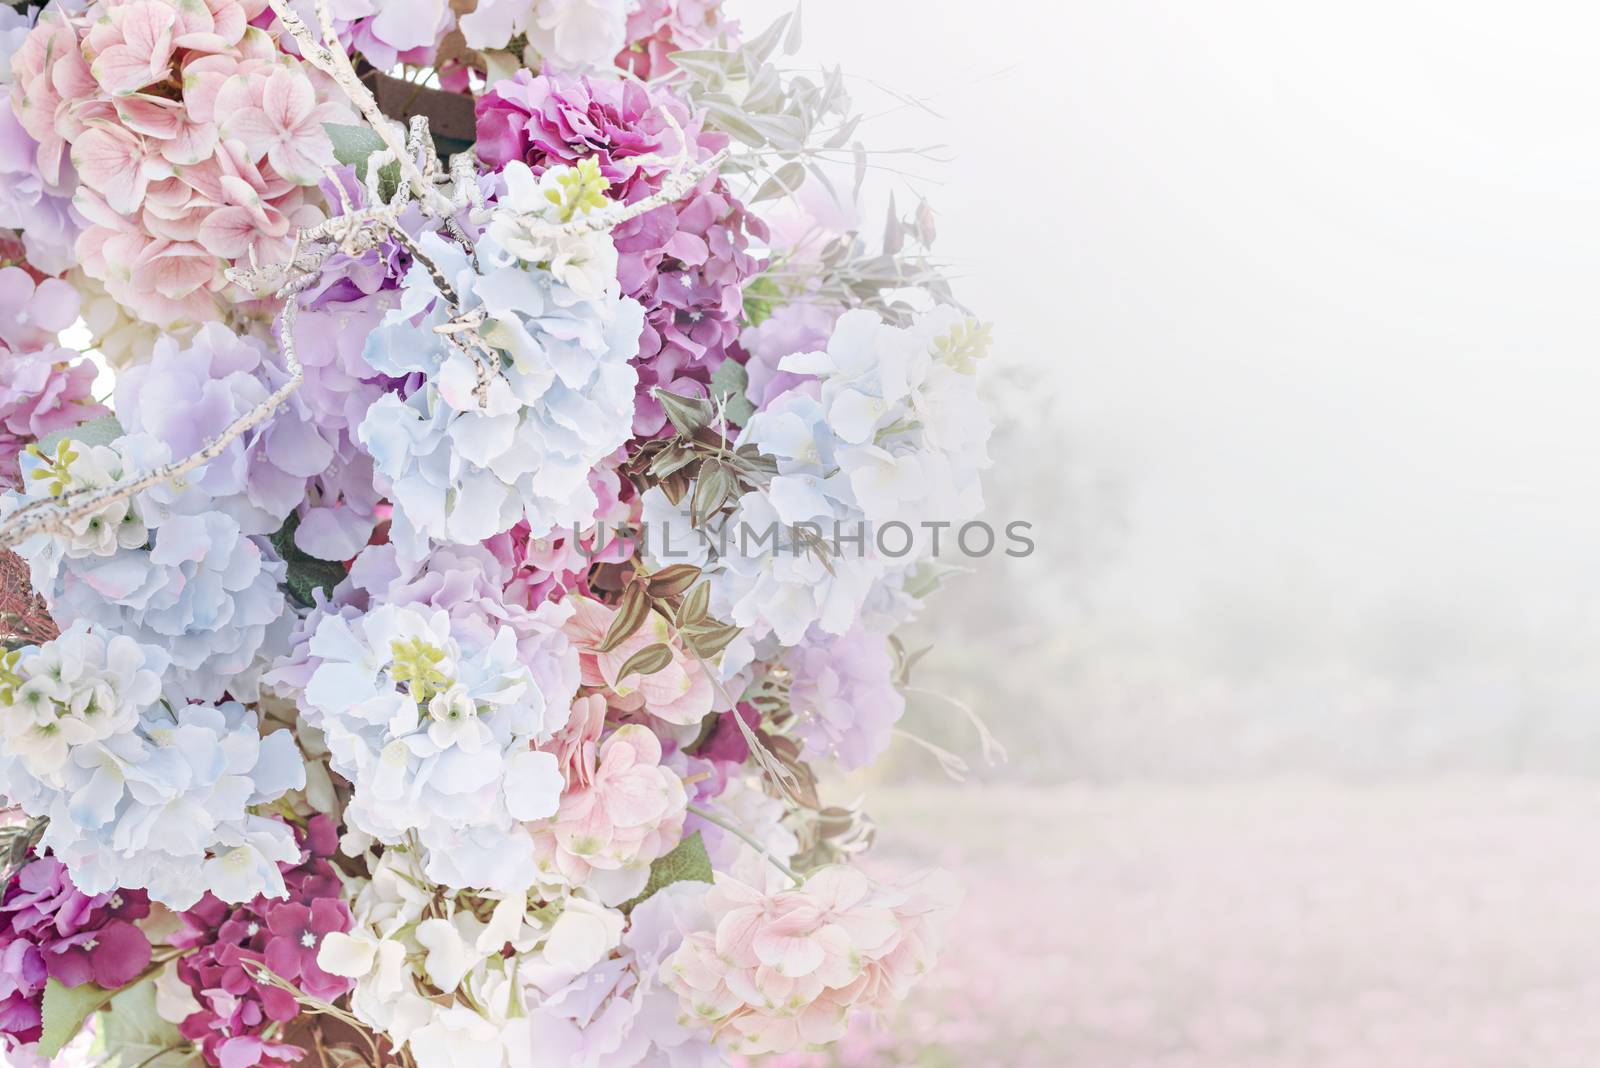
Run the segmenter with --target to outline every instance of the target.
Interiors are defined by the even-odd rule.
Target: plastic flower
[[[584,684],[609,690],[609,700],[617,709],[628,711],[641,709],[666,722],[682,726],[697,725],[711,711],[715,689],[700,662],[686,651],[661,613],[652,612],[637,632],[608,652],[596,651],[616,615],[616,610],[592,599],[582,596],[571,598],[575,610],[566,630],[580,652]],[[636,653],[654,644],[666,644],[672,654],[670,664],[650,674],[631,673],[621,678],[618,673]]]
[[[818,376],[821,414],[834,440],[832,457],[867,520],[875,525],[897,521],[916,526],[929,519],[955,523],[977,513],[982,504],[979,474],[989,463],[985,446],[993,428],[977,397],[975,369],[987,345],[982,328],[942,306],[903,329],[884,324],[873,311],[855,310],[840,316],[824,352],[798,353],[780,360],[782,370]]]
[[[581,72],[608,65],[625,42],[629,4],[623,0],[480,0],[474,10],[461,18],[461,29],[469,47],[484,50],[504,50],[518,35],[526,38],[528,46],[523,53],[523,63],[550,71]]]
[[[282,260],[297,229],[321,218],[302,188],[319,180],[318,163],[331,161],[331,147],[321,123],[348,114],[343,105],[318,103],[320,81],[279,51],[270,35],[250,23],[266,6],[258,0],[219,0],[211,5],[165,0],[114,0],[98,7],[93,23],[54,12],[44,15],[12,60],[12,105],[23,128],[36,143],[35,160],[42,182],[58,189],[68,180],[67,158],[79,179],[74,202],[87,225],[74,245],[83,269],[140,318],[162,325],[190,324],[218,318],[229,264],[254,256],[257,263]]]
[[[350,980],[325,972],[315,960],[328,936],[350,930],[352,919],[348,905],[340,899],[344,886],[329,860],[335,850],[338,832],[329,816],[316,815],[294,832],[295,850],[278,865],[283,891],[276,900],[261,895],[232,906],[209,894],[179,917],[182,927],[172,938],[173,945],[189,951],[176,964],[177,976],[193,994],[197,1008],[182,1021],[181,1033],[197,1043],[210,1064],[276,1066],[301,1060],[306,1052],[291,1044],[271,1041],[264,1035],[299,1015],[294,995],[258,978],[246,965],[264,967],[312,997],[332,1002],[351,989]]]
[[[437,46],[455,25],[454,14],[448,0],[333,0],[328,6],[338,38],[366,58],[378,70],[389,70],[402,63],[423,66],[435,63]],[[316,25],[316,6],[304,0],[296,0],[292,5],[309,25]]]
[[[38,144],[16,119],[10,97],[0,93],[0,226],[19,229],[29,262],[46,273],[59,274],[74,265],[73,248],[83,221],[72,207],[71,194],[77,178],[68,165],[58,180],[47,180],[38,170]]]
[[[792,674],[789,694],[790,706],[798,716],[797,730],[808,755],[831,758],[847,769],[861,768],[879,757],[889,744],[893,726],[904,713],[905,701],[892,682],[894,662],[884,637],[859,626],[843,636],[811,634],[803,644],[787,652],[784,661]]]
[[[219,128],[221,136],[240,139],[255,158],[265,157],[269,165],[281,176],[304,186],[320,181],[323,167],[334,164],[333,148],[321,123],[337,119],[341,109],[331,103],[319,103],[310,81],[291,68],[279,67],[255,83],[228,83],[218,97],[218,106],[224,115]],[[234,97],[229,90],[235,86],[250,93],[248,97]]]
[[[0,904],[0,1036],[12,1043],[31,1043],[40,1037],[43,993],[46,979],[54,979],[70,989],[91,981],[108,990],[123,986],[145,970],[153,953],[149,940],[135,923],[149,914],[148,897],[140,890],[121,890],[93,895],[83,893],[73,883],[59,859],[42,856],[25,864],[6,885]]]
[[[0,344],[0,485],[17,485],[21,478],[20,455],[26,447],[45,435],[67,429],[105,414],[105,408],[93,401],[91,392],[97,373],[93,365],[70,350],[54,345],[33,351],[13,351]]]
[[[721,874],[705,898],[714,920],[713,930],[691,932],[665,965],[665,981],[680,994],[686,1015],[716,1029],[734,1051],[750,1054],[795,1051],[840,1039],[852,1010],[879,1011],[907,989],[933,962],[938,922],[954,905],[953,895],[935,878],[897,888],[875,884],[855,869],[832,865],[812,872],[801,886],[768,894]]]
[[[661,765],[662,751],[659,739],[641,724],[627,724],[613,732],[592,755],[582,783],[564,793],[555,816],[539,825],[536,840],[544,870],[555,881],[592,887],[605,904],[618,905],[642,892],[649,877],[649,864],[675,846],[681,837],[687,798],[678,775]]]
[[[255,713],[234,702],[145,709],[131,729],[71,748],[69,760],[44,775],[34,775],[25,760],[6,751],[0,754],[0,777],[12,799],[31,815],[51,817],[41,843],[65,864],[74,882],[87,893],[103,893],[121,887],[145,887],[153,899],[176,908],[186,908],[208,890],[226,900],[244,900],[261,893],[281,896],[283,889],[276,862],[295,856],[294,840],[284,826],[249,811],[305,784],[304,765],[287,730],[260,737]]]
[[[47,454],[31,444],[28,448],[29,470],[22,487],[27,498],[34,501],[50,498],[71,490],[101,489],[116,484],[127,472],[122,452],[110,446],[82,444],[68,437],[58,442],[54,450]],[[148,530],[136,497],[129,497],[110,503],[94,514],[75,521],[69,534],[54,541],[52,549],[69,558],[113,555],[119,550],[143,549],[148,540]]]
[[[746,327],[740,337],[740,344],[746,350],[747,398],[757,409],[764,408],[778,397],[811,377],[778,367],[783,358],[796,353],[817,351],[825,347],[842,309],[834,306],[804,302],[780,305],[761,325]]]
[[[532,954],[554,935],[554,925],[542,918],[566,910],[555,905],[532,910],[526,891],[441,890],[429,884],[416,853],[387,850],[372,863],[369,878],[355,881],[352,909],[356,923],[347,934],[327,934],[317,956],[320,968],[355,981],[349,1005],[358,1019],[384,1032],[397,1047],[406,1047],[420,1068],[448,1065],[520,1065],[533,1049],[526,1032],[523,976],[530,970],[547,971]]]
[[[665,985],[661,965],[682,943],[682,931],[706,927],[710,922],[704,908],[705,884],[688,881],[666,886],[632,908],[615,956],[572,978],[563,973],[536,977],[538,999],[529,1011],[531,1045],[552,1062],[585,1064],[597,1068],[627,1068],[642,1064],[706,1064],[720,1060],[710,1046],[707,1035],[692,1022],[680,1022],[676,994]]]
[[[649,391],[656,386],[682,394],[703,390],[738,335],[742,313],[741,286],[762,268],[748,250],[751,237],[762,238],[766,230],[713,174],[685,196],[612,229],[619,260],[617,270],[622,292],[643,306],[646,318],[637,353],[639,395],[634,420],[635,434],[654,435],[665,425],[665,417]],[[726,144],[726,136],[709,132],[667,88],[589,77],[538,77],[523,70],[496,84],[478,102],[478,153],[485,162],[498,167],[519,159],[536,174],[592,156],[608,183],[607,196],[630,204],[656,192],[685,154],[692,160],[705,159]],[[673,122],[690,142],[682,145]]]
[[[248,677],[267,641],[268,629],[283,617],[285,602],[279,586],[286,569],[262,544],[243,536],[237,523],[221,513],[169,516],[155,532],[149,548],[119,548],[110,555],[69,556],[55,540],[40,536],[19,547],[19,554],[30,562],[35,589],[42,593],[54,617],[65,626],[80,620],[166,650],[173,662],[165,681],[168,692],[182,699],[216,700],[226,693],[253,697],[253,684]]]
[[[366,360],[376,370],[394,378],[420,372],[425,382],[404,400],[388,393],[372,404],[357,434],[391,488],[396,510],[395,539],[420,557],[424,538],[460,543],[479,542],[525,520],[537,537],[561,525],[589,523],[599,503],[590,484],[590,470],[627,440],[636,376],[629,365],[641,315],[636,303],[610,295],[585,300],[542,268],[521,262],[487,235],[477,244],[477,268],[464,250],[429,232],[420,243],[463,299],[462,314],[483,319],[489,354],[459,346],[434,329],[445,324],[450,311],[427,271],[415,265],[406,274],[402,304],[367,341]]]
[[[92,400],[91,391],[97,372],[90,362],[57,344],[57,335],[76,321],[80,299],[71,285],[54,278],[37,280],[24,268],[12,265],[0,267],[0,482],[15,484],[19,478],[18,455],[27,444],[57,430],[63,430],[104,414],[106,410]]]
[[[168,664],[168,656],[159,648],[143,646],[127,636],[94,630],[80,621],[44,645],[26,647],[0,656],[0,734],[5,754],[18,760],[32,776],[52,778],[80,746],[100,742],[134,729],[140,718],[161,696],[161,676]]]
[[[660,78],[676,69],[670,57],[673,52],[703,50],[721,43],[736,43],[737,23],[724,18],[720,0],[640,0],[627,20],[627,45],[616,57],[616,64],[645,79]]]
[[[516,634],[500,625],[485,642],[482,630],[453,627],[449,613],[383,604],[354,619],[325,615],[309,642],[309,652],[320,660],[305,686],[305,719],[325,733],[334,769],[356,785],[346,816],[351,825],[384,842],[397,843],[412,831],[436,854],[430,861],[430,877],[447,884],[470,872],[466,885],[515,889],[531,883],[531,843],[516,823],[553,812],[562,785],[552,757],[529,748],[534,739],[547,733],[544,697],[518,656]]]

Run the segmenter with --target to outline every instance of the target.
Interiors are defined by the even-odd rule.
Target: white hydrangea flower
[[[516,633],[505,625],[490,630],[455,626],[445,610],[383,604],[356,618],[330,614],[321,620],[308,645],[311,655],[321,660],[306,685],[303,706],[305,720],[324,732],[333,768],[356,785],[346,816],[351,826],[385,843],[399,844],[414,832],[429,851],[427,876],[444,885],[522,889],[534,880],[531,840],[520,822],[554,813],[563,784],[553,756],[531,750],[532,741],[548,735],[546,697],[518,653]]]
[[[843,314],[825,351],[785,356],[781,369],[817,377],[782,394],[750,418],[737,440],[776,460],[778,472],[766,484],[741,494],[731,514],[693,529],[688,522],[688,498],[674,508],[657,488],[645,493],[643,507],[653,564],[691,563],[703,567],[711,582],[713,613],[745,630],[724,661],[725,675],[748,661],[753,644],[774,636],[783,646],[795,646],[814,627],[834,636],[847,634],[866,610],[902,584],[906,574],[933,554],[941,528],[946,546],[955,539],[947,530],[972,519],[983,507],[978,474],[989,464],[985,447],[992,428],[978,400],[974,372],[984,335],[953,310],[941,307],[904,329],[889,325],[867,310]]]
[[[5,754],[15,758],[35,777],[50,777],[66,763],[75,747],[97,742],[134,729],[141,714],[161,697],[161,676],[170,662],[165,652],[121,635],[111,635],[80,621],[48,643],[7,653],[0,660],[0,728]]]
[[[831,434],[832,460],[867,520],[876,526],[896,520],[916,527],[929,520],[958,523],[982,510],[979,473],[988,466],[987,444],[993,426],[977,395],[975,368],[987,342],[983,331],[950,307],[940,306],[904,328],[891,327],[870,311],[854,310],[841,316],[824,352],[792,354],[779,362],[782,370],[819,376],[821,415]],[[770,435],[765,412],[752,420],[752,435],[759,439]]]
[[[552,165],[537,177],[523,161],[509,161],[501,172],[507,187],[491,214],[487,233],[509,254],[522,261],[543,266],[561,283],[585,300],[597,299],[619,291],[617,250],[608,228],[573,233],[555,228],[611,204],[603,194],[609,184],[595,157],[587,157],[574,166]]]
[[[23,494],[7,494],[7,505],[17,507],[29,500],[47,499],[73,491],[103,489],[121,480],[126,472],[126,458],[119,449],[106,445],[90,445],[63,437],[49,453],[32,447],[22,455]],[[144,547],[150,535],[135,497],[111,502],[94,514],[74,522],[68,537],[51,537],[49,546],[29,547],[33,551],[47,551],[54,559],[113,556],[118,550]]]

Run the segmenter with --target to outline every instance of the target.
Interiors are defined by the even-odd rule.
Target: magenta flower
[[[327,933],[348,931],[352,923],[351,913],[344,902],[333,898],[321,897],[312,900],[310,905],[294,902],[273,905],[268,915],[268,928],[272,936],[266,945],[265,960],[268,967],[280,977],[296,983],[308,994],[328,1001],[349,989],[350,980],[324,972],[315,962],[324,937]]]
[[[84,894],[69,879],[64,865],[53,857],[41,857],[26,864],[6,888],[0,907],[0,1034],[13,1044],[36,1041],[40,1033],[40,1012],[45,981],[52,978],[71,988],[92,981],[106,989],[124,985],[144,971],[151,959],[151,944],[135,922],[149,914],[149,902],[143,890],[124,890],[92,896]]]
[[[184,926],[171,940],[173,945],[193,950],[178,961],[177,974],[202,1006],[180,1024],[180,1033],[198,1044],[207,1063],[228,1068],[279,1068],[303,1058],[305,1051],[297,1046],[268,1040],[263,1034],[275,1023],[284,1023],[297,1017],[300,1008],[292,994],[270,983],[256,980],[254,969],[262,967],[301,987],[308,994],[331,1001],[350,990],[351,981],[324,973],[314,962],[321,938],[331,931],[348,931],[353,922],[347,906],[339,898],[343,885],[329,861],[337,846],[337,831],[330,817],[318,815],[296,831],[303,858],[294,866],[280,865],[288,897],[270,900],[262,896],[232,908],[209,894],[179,918]]]

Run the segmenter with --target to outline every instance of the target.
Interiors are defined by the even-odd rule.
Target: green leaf
[[[805,165],[797,160],[785,164],[763,183],[751,199],[752,204],[794,193],[804,182],[807,173]]]
[[[673,658],[672,649],[664,643],[655,643],[640,650],[628,659],[618,671],[617,676],[619,683],[636,672],[642,675],[652,675],[670,666]]]
[[[47,980],[42,1003],[42,1032],[38,1048],[39,1054],[47,1058],[56,1056],[78,1033],[87,1017],[101,1008],[111,1000],[115,992],[106,990],[91,982],[69,988],[52,978]]]
[[[743,427],[755,412],[755,407],[747,398],[748,374],[744,365],[729,358],[721,364],[711,377],[710,390],[713,398],[721,398],[724,412],[729,421]]]
[[[737,493],[737,482],[725,464],[715,459],[706,459],[699,470],[691,500],[691,523],[697,526],[714,516],[723,506],[725,502]]]
[[[690,438],[710,424],[715,414],[710,402],[706,398],[681,396],[655,387],[651,393],[661,405],[665,415],[682,436]]]
[[[646,587],[652,597],[663,598],[678,596],[690,587],[701,575],[700,567],[690,564],[678,564],[667,566],[649,576]]]
[[[651,611],[651,603],[644,585],[632,582],[625,590],[617,612],[601,641],[594,649],[599,653],[608,652],[618,647],[638,630],[645,622]]]
[[[708,616],[710,588],[709,583],[702,583],[692,588],[681,604],[677,613],[676,624],[680,628],[694,625],[705,620]]]
[[[759,326],[771,316],[775,306],[783,301],[783,292],[770,275],[763,274],[755,278],[745,285],[742,295],[744,316],[751,325]]]
[[[49,433],[38,439],[37,444],[40,451],[48,455],[54,453],[61,440],[68,439],[90,446],[107,445],[123,435],[124,431],[115,417],[109,415]]]
[[[112,998],[107,1011],[100,1021],[100,1039],[110,1056],[101,1068],[198,1068],[205,1062],[191,1043],[182,1036],[175,1025],[157,1015],[155,983],[152,979],[124,988]]]
[[[711,883],[713,878],[712,867],[698,831],[681,840],[675,848],[652,863],[646,887],[638,896],[622,906],[622,910],[626,912],[668,885],[684,881]]]
[[[296,545],[294,536],[300,521],[298,513],[291,513],[279,530],[270,536],[271,545],[288,566],[284,586],[296,601],[306,607],[314,604],[314,591],[320,589],[330,595],[339,582],[343,581],[347,573],[342,562],[324,560],[307,554]]]
[[[737,626],[708,620],[699,624],[691,625],[683,630],[683,640],[692,652],[703,658],[710,659],[718,655],[742,630]]]
[[[323,127],[332,142],[335,158],[339,163],[355,165],[358,179],[365,180],[368,159],[373,152],[386,150],[387,146],[377,132],[366,126],[331,123],[322,123]]]

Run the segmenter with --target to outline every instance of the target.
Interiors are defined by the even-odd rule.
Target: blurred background
[[[876,160],[872,197],[929,198],[961,299],[995,327],[989,386],[998,420],[988,520],[1032,522],[1039,550],[1027,560],[991,559],[947,585],[916,630],[935,649],[920,663],[905,728],[969,765],[959,784],[924,747],[902,741],[873,780],[833,783],[841,799],[869,787],[884,867],[943,863],[967,881],[968,900],[940,969],[887,1028],[860,1031],[837,1055],[787,1064],[1252,1068],[1592,1065],[1600,1036],[1600,570],[1597,566],[1600,372],[1600,7],[1572,2],[1493,3],[1084,0],[805,0],[799,68],[842,65],[874,146],[928,150]],[[792,0],[737,0],[747,34],[792,8]],[[980,716],[1010,756],[991,764],[962,706]]]

